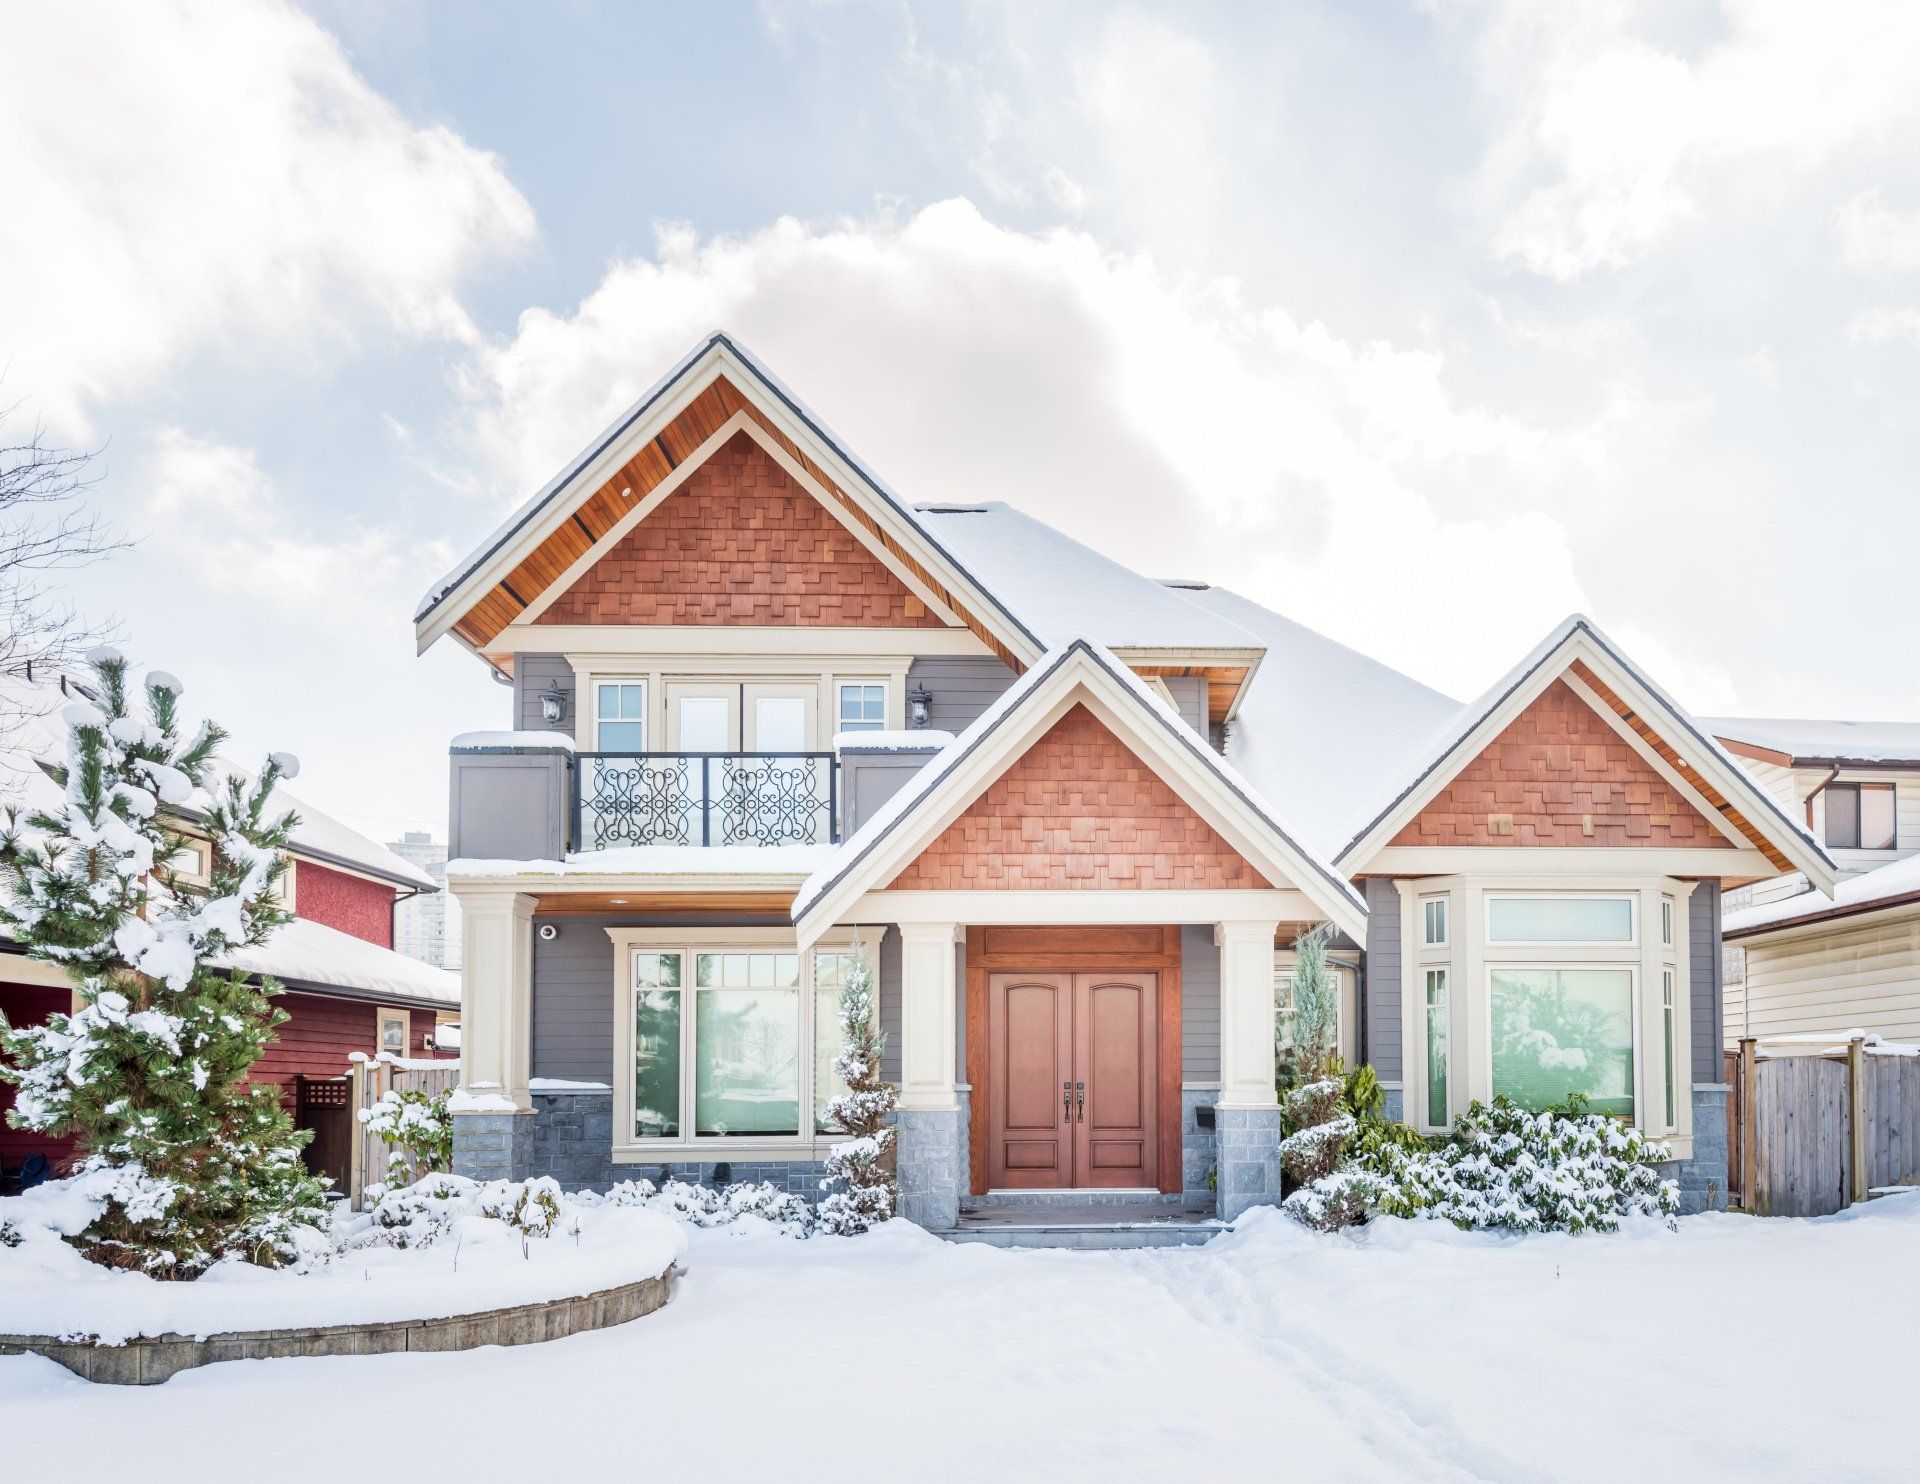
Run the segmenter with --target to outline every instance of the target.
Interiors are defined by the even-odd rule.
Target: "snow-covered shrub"
[[[890,1156],[896,1130],[887,1121],[897,1108],[897,1090],[879,1075],[886,1041],[879,1027],[872,969],[864,952],[855,952],[848,961],[839,1004],[843,1048],[834,1067],[848,1089],[828,1104],[829,1117],[850,1136],[831,1147],[823,1189],[829,1192],[818,1208],[818,1230],[831,1235],[856,1235],[892,1218],[895,1195]]]
[[[547,1237],[559,1223],[565,1196],[557,1181],[552,1176],[537,1176],[522,1182],[500,1181],[490,1182],[480,1188],[475,1204],[478,1214],[503,1221],[528,1236]]]
[[[0,1079],[18,1088],[8,1122],[37,1132],[76,1136],[88,1151],[78,1170],[94,1215],[68,1238],[91,1260],[167,1278],[191,1278],[226,1256],[266,1264],[307,1260],[310,1238],[328,1222],[322,1184],[305,1170],[298,1151],[312,1136],[296,1131],[274,1088],[247,1079],[285,1015],[268,1002],[278,987],[214,965],[233,950],[259,945],[290,918],[278,896],[295,816],[271,804],[276,784],[298,771],[293,757],[274,753],[252,781],[226,772],[213,757],[225,733],[209,722],[182,740],[178,680],[152,671],[136,699],[122,655],[104,647],[90,655],[91,689],[66,707],[67,752],[54,776],[64,792],[58,805],[18,817],[10,811],[0,834],[0,869],[10,889],[0,904],[0,922],[30,956],[66,972],[81,1004],[38,1025],[0,1031]],[[191,805],[213,846],[209,883],[197,886],[171,866],[189,842],[173,822]]]
[[[638,1206],[666,1213],[699,1228],[725,1227],[750,1217],[766,1222],[785,1235],[805,1237],[814,1225],[815,1213],[803,1199],[778,1189],[771,1182],[737,1183],[718,1189],[672,1180],[659,1187],[642,1179],[617,1183],[602,1197],[574,1197],[575,1201]]]
[[[370,1228],[367,1240],[400,1247],[427,1246],[451,1228],[455,1221],[475,1211],[480,1186],[470,1178],[436,1173],[410,1185],[368,1187]]]
[[[1279,1151],[1282,1168],[1295,1183],[1304,1185],[1330,1174],[1338,1166],[1341,1154],[1356,1128],[1355,1120],[1342,1106],[1342,1083],[1336,1076],[1326,1076],[1290,1090],[1283,1104],[1283,1123],[1292,1130],[1281,1142]]]
[[[24,1239],[20,1231],[11,1221],[0,1220],[0,1248],[16,1248],[20,1246]]]
[[[1373,1152],[1288,1198],[1288,1211],[1312,1225],[1352,1224],[1330,1220],[1363,1205],[1370,1214],[1436,1217],[1465,1229],[1585,1232],[1615,1230],[1624,1216],[1674,1216],[1679,1204],[1677,1184],[1661,1178],[1654,1166],[1673,1157],[1668,1147],[1620,1120],[1588,1112],[1584,1099],[1576,1097],[1541,1113],[1529,1112],[1501,1095],[1490,1106],[1476,1103],[1459,1119],[1451,1139],[1415,1153],[1393,1146]]]
[[[404,1151],[407,1168],[402,1174],[416,1180],[433,1171],[443,1171],[451,1164],[453,1137],[448,1091],[430,1094],[418,1089],[388,1090],[372,1107],[359,1110],[358,1118],[371,1135]]]

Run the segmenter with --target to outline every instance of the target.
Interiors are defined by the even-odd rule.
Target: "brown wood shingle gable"
[[[652,439],[638,449],[618,471],[584,499],[507,575],[473,602],[452,626],[455,635],[482,652],[606,535],[630,508],[664,481],[736,413],[744,412],[775,444],[791,457],[876,547],[884,550],[965,624],[989,650],[1018,672],[1025,666],[962,601],[880,527],[880,523],[724,374],[718,375]]]

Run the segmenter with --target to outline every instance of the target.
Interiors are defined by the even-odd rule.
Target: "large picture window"
[[[834,1131],[826,1107],[845,1088],[834,1067],[841,1050],[838,996],[856,954],[852,948],[823,948],[805,956],[791,947],[730,945],[629,949],[628,1015],[632,1033],[628,1141],[804,1140]]]
[[[1577,1092],[1585,1095],[1594,1111],[1631,1119],[1634,1113],[1634,972],[1622,968],[1495,967],[1489,970],[1492,1090],[1532,1110],[1540,1110]]]

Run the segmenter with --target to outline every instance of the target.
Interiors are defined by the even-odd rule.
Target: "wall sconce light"
[[[923,685],[916,685],[908,694],[910,727],[914,729],[923,729],[928,726],[930,715],[930,707],[933,697],[930,691]]]
[[[540,697],[541,714],[545,722],[550,725],[557,725],[565,718],[566,704],[566,697],[556,684],[552,684]]]

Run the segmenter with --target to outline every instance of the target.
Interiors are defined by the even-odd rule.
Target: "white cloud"
[[[1920,270],[1920,211],[1898,211],[1888,206],[1877,189],[1855,196],[1836,213],[1835,226],[1843,262],[1857,270],[1900,273]]]
[[[1489,677],[1487,655],[1513,657],[1583,599],[1562,520],[1545,505],[1525,509],[1495,494],[1529,484],[1556,490],[1590,446],[1454,403],[1439,355],[1347,341],[1276,306],[1247,303],[1231,282],[1169,280],[1147,256],[1112,253],[1080,231],[1012,232],[955,199],[908,217],[813,227],[788,219],[749,236],[704,239],[681,227],[662,232],[655,258],[619,261],[572,315],[528,311],[511,341],[480,350],[471,385],[480,464],[509,474],[513,499],[540,485],[707,329],[725,325],[756,350],[911,500],[1005,498],[1151,574],[1199,571],[1442,684],[1475,689]]]
[[[495,159],[444,127],[414,125],[364,83],[334,40],[309,18],[280,2],[239,6],[182,0],[133,6],[74,3],[13,8],[7,20],[8,79],[0,94],[0,199],[9,204],[0,235],[0,325],[10,397],[25,397],[67,437],[87,436],[90,410],[104,398],[145,387],[197,347],[218,343],[270,347],[277,357],[315,339],[345,337],[368,318],[410,336],[472,337],[456,289],[475,264],[532,236],[533,214]]]
[[[1541,6],[1512,1],[1461,13],[1488,21],[1479,39],[1480,70],[1491,105],[1507,110],[1506,135],[1491,161],[1498,188],[1525,191],[1494,239],[1498,254],[1562,281],[1629,263],[1733,199],[1748,203],[1790,189],[1840,158],[1856,163],[1905,146],[1920,116],[1920,9],[1899,0],[1810,5],[1801,0],[1727,0],[1708,11],[1624,3]],[[1705,35],[1663,40],[1676,27]]]

